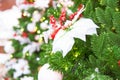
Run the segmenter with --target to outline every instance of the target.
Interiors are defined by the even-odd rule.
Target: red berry
[[[72,14],[69,16],[69,17],[71,21],[74,17],[74,14]]]
[[[9,80],[9,78],[4,78],[4,80]]]
[[[15,32],[13,35],[14,37],[18,35],[16,34]]]
[[[56,21],[53,15],[51,15],[50,18],[50,24],[56,24]]]
[[[22,37],[27,38],[28,36],[29,35],[25,32],[23,32],[22,35]]]
[[[120,67],[120,61],[119,59],[118,64]]]

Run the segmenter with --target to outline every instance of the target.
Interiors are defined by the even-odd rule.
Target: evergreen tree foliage
[[[62,52],[60,52],[52,53],[52,39],[51,41],[50,39],[48,43],[43,43],[40,47],[40,51],[36,52],[30,56],[29,56],[27,52],[24,58],[29,61],[30,70],[34,73],[29,75],[34,76],[35,80],[37,80],[38,68],[46,63],[50,63],[50,69],[56,70],[62,72],[64,76],[62,80],[120,80],[120,62],[119,64],[120,56],[120,0],[72,0],[76,3],[73,7],[69,7],[74,13],[79,5],[80,4],[84,4],[85,6],[85,11],[83,12],[83,16],[91,19],[99,26],[98,31],[98,35],[88,36],[86,36],[87,38],[86,42],[83,41],[79,39],[75,38],[75,43],[71,51],[64,57],[62,56]],[[43,20],[36,23],[37,29],[42,32],[45,30],[40,29],[39,25],[44,21],[46,20],[50,21],[49,20],[50,15],[54,15],[56,19],[60,16],[61,12],[61,7],[56,8],[56,9],[52,7],[48,7],[44,13],[42,18]],[[28,33],[28,38],[32,41],[40,42],[33,39],[36,34],[40,35],[40,33],[31,33],[27,32],[27,27],[26,29],[27,24],[31,22],[31,17],[32,16],[28,17],[24,16],[24,18],[20,18],[19,21],[19,26],[21,27],[14,27],[15,31],[19,30],[24,29],[24,31]],[[13,55],[13,57],[18,58],[24,57],[23,56],[22,51],[24,47],[29,44],[22,44],[22,45],[16,40],[12,39],[13,43],[13,47],[14,47],[16,51]],[[31,8],[26,12],[29,12],[31,16],[35,10],[36,10],[35,8]],[[36,58],[41,58],[37,62]],[[42,11],[40,10],[37,9],[38,11]]]

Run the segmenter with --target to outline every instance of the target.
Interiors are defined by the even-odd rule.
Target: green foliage
[[[107,6],[108,6],[115,9],[118,5],[119,6],[118,4],[119,0],[106,0],[107,2]]]
[[[114,10],[109,7],[106,7],[104,14],[105,13],[104,17],[105,15],[106,24],[109,28],[110,27],[113,25],[112,22],[114,11]]]
[[[31,55],[33,56],[25,55],[25,59],[27,59],[29,63],[31,71],[34,73],[30,75],[33,76],[34,76],[35,80],[37,80],[37,78],[38,68],[46,63],[49,63],[51,69],[56,70],[62,72],[64,76],[63,79],[64,80],[118,80],[116,79],[120,80],[120,67],[118,62],[120,59],[120,10],[120,3],[119,5],[120,0],[72,0],[76,3],[75,4],[73,7],[69,8],[74,12],[78,9],[77,8],[81,3],[85,5],[85,10],[83,14],[85,18],[91,18],[99,27],[98,31],[98,35],[89,36],[85,36],[87,37],[87,41],[85,42],[76,38],[75,39],[75,43],[71,51],[64,57],[62,56],[62,52],[60,52],[52,53],[52,40],[51,40],[47,43],[43,43],[40,48],[41,49],[39,52],[35,52]],[[49,7],[45,12],[43,16],[45,19],[42,21],[46,20],[50,21],[49,20],[50,15],[54,15],[56,19],[57,18],[60,16],[61,12],[61,6],[55,9],[53,7]],[[17,58],[21,58],[23,56],[22,54],[21,56],[23,47],[27,45],[28,44],[21,45],[19,42],[19,41],[13,39],[13,47],[14,47],[16,51],[13,55],[13,56]],[[19,20],[19,24],[20,28],[19,27],[15,27],[15,29],[16,31],[21,29],[22,28],[27,32],[26,28],[27,24],[31,22],[31,17],[32,16],[28,17],[25,16],[24,18],[20,18]],[[28,36],[31,41],[35,41],[34,38],[35,35],[40,33],[33,33],[35,34],[28,33]],[[29,12],[31,16],[36,9],[34,8],[32,8],[27,11]],[[39,26],[41,22],[39,22],[35,24],[38,28],[38,30],[42,31],[39,27]],[[40,60],[36,60],[36,58],[40,58]],[[97,67],[98,71],[94,71]]]
[[[103,5],[101,6],[106,5],[107,5],[107,0],[99,0],[100,5]]]
[[[89,18],[93,18],[94,20],[94,15],[95,15],[94,11],[96,3],[94,2],[96,1],[89,0],[88,1],[85,6],[84,16]]]
[[[46,16],[49,20],[49,18],[51,15],[51,13],[54,17],[58,18],[59,17],[61,13],[60,14],[61,10],[61,5],[59,8],[58,6],[55,10],[53,7],[48,8],[45,13],[44,16]]]
[[[88,77],[82,80],[114,80],[108,76],[104,75],[96,74],[98,73],[94,73],[92,74]]]
[[[100,57],[105,54],[105,52],[107,51],[103,50],[108,48],[110,44],[108,34],[106,33],[101,34],[98,38],[97,36],[93,36],[91,44],[92,44],[92,48],[95,53],[95,56],[96,54],[99,58]]]
[[[120,34],[120,12],[115,12],[115,14],[113,16],[113,26],[116,32]]]
[[[92,50],[93,50],[95,54],[94,56],[90,56],[89,59],[92,66],[93,67],[97,67],[99,68],[101,73],[103,74],[110,75],[112,78],[114,75],[115,80],[116,79],[118,78],[119,80],[119,76],[118,76],[120,73],[116,70],[119,70],[120,68],[118,65],[118,63],[117,63],[120,58],[119,55],[120,52],[119,51],[120,47],[112,40],[114,39],[110,37],[115,36],[111,34],[113,33],[109,34],[111,33],[107,34],[109,33],[105,33],[103,34],[99,35],[101,36],[94,36],[92,40]],[[104,67],[101,67],[102,66]]]
[[[99,23],[105,24],[106,22],[104,12],[104,10],[100,8],[96,8],[96,16],[98,19]]]

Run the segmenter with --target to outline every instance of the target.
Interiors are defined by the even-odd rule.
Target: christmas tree
[[[10,39],[12,40],[12,46],[14,47],[15,51],[12,55],[12,60],[15,59],[15,63],[17,61],[9,72],[10,76],[15,76],[14,73],[18,70],[15,66],[20,67],[18,63],[22,64],[21,61],[25,62],[26,67],[25,65],[26,72],[21,72],[22,75],[18,75],[17,77],[13,77],[17,80],[21,79],[23,77],[28,76],[34,77],[34,80],[45,80],[43,79],[51,80],[49,74],[43,72],[47,70],[50,72],[50,69],[54,71],[59,72],[61,77],[60,78],[63,76],[63,80],[119,80],[120,78],[120,55],[119,57],[120,49],[120,39],[119,35],[120,35],[119,29],[120,25],[120,10],[119,12],[120,6],[120,0],[89,0],[85,1],[81,0],[59,0],[57,1],[51,0],[47,2],[46,0],[47,7],[46,5],[39,7],[33,6],[21,11],[22,15],[22,16],[19,20],[19,25],[14,28],[16,33],[14,35],[14,39]],[[40,3],[39,1],[43,2],[41,1],[43,0],[36,0],[36,4]],[[52,78],[52,80],[54,79],[56,78]],[[45,69],[48,68],[49,66],[49,69]],[[23,69],[23,67],[20,68]]]

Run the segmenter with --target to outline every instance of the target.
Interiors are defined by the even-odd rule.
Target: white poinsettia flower
[[[21,10],[25,9],[23,10],[28,10],[30,8],[35,6],[32,4],[22,4],[17,7]]]
[[[96,28],[98,28],[98,26],[90,19],[84,18],[80,18],[78,21],[73,24],[73,26],[71,26],[71,30],[70,31],[72,34],[71,33],[72,37],[73,37],[81,39],[84,41],[86,41],[85,35],[90,35],[97,34]]]
[[[13,76],[15,79],[19,77],[24,74],[29,74],[30,72],[29,68],[28,61],[23,59],[18,59],[17,63],[15,63],[12,67],[14,70],[15,68],[15,71],[13,75]]]
[[[65,31],[61,29],[57,34],[53,42],[53,47],[52,52],[54,53],[58,51],[62,51],[63,52],[63,56],[65,56],[68,52],[69,51],[71,50],[74,43],[74,40],[72,36],[71,37],[71,33],[68,32],[67,34],[67,31]]]
[[[24,3],[25,0],[16,0],[16,5],[18,6]]]
[[[72,48],[74,44],[74,38],[78,38],[84,41],[86,41],[86,35],[90,35],[97,34],[96,29],[97,28],[99,27],[90,19],[85,18],[81,18],[71,26],[68,28],[71,29],[67,31],[67,30],[60,29],[56,35],[53,42],[53,47],[52,52],[54,52],[54,53],[58,51],[62,51],[63,52],[63,56],[65,56]]]
[[[49,5],[50,0],[35,0],[34,4],[36,8],[37,7],[42,8],[47,8]]]
[[[9,54],[11,54],[15,52],[15,50],[13,46],[12,47],[12,42],[11,41],[7,41],[4,47],[4,51]]]
[[[45,31],[42,33],[45,43],[49,43],[48,42],[50,38],[50,36],[53,31],[52,26],[51,25],[47,25],[50,27],[46,27],[49,29],[46,31]]]
[[[5,65],[6,64],[1,64],[0,62],[0,80],[1,80],[1,78],[5,77],[8,71]]]
[[[31,42],[29,38],[25,38],[20,36],[16,36],[13,38],[17,40],[21,43],[20,44],[30,43]]]
[[[26,54],[24,53],[29,52],[29,53],[31,56],[33,52],[38,51],[40,50],[40,46],[41,44],[40,43],[32,42],[31,43],[24,47],[23,50],[23,54]]]
[[[33,77],[23,76],[25,77],[20,78],[20,80],[34,80],[34,78]]]
[[[9,60],[5,63],[7,70],[9,70],[13,68],[12,66],[15,64],[16,64],[17,59],[14,58]]]
[[[36,10],[37,11],[34,11],[32,16],[33,20],[34,23],[40,20],[41,16],[40,12]]]
[[[27,30],[32,33],[36,32],[37,28],[36,30],[36,24],[34,23],[29,23],[27,26]]]
[[[9,59],[10,61],[11,56],[10,58],[10,54],[0,54],[0,63],[5,64]]]
[[[49,27],[48,22],[47,20],[45,21],[40,24],[40,28],[42,28],[44,30],[49,28],[48,25]]]
[[[45,43],[49,43],[48,42],[50,34],[50,30],[46,31],[45,31],[41,34],[43,34],[43,36]]]
[[[58,0],[62,5],[66,7],[69,7],[75,4],[74,3],[72,0]]]

